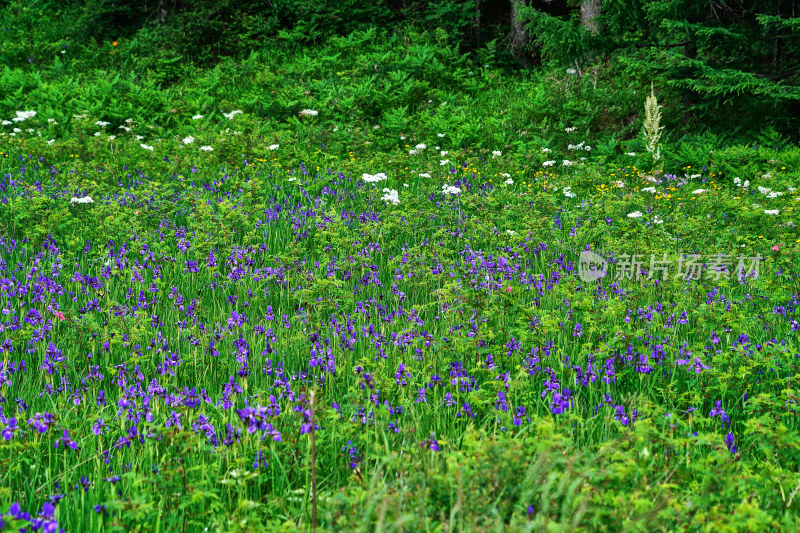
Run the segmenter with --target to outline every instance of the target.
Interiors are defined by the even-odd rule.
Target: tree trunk
[[[527,6],[529,0],[511,0],[511,48],[512,54],[526,66],[529,64],[529,60],[528,55],[524,49],[528,41],[528,36],[524,27],[524,23],[520,15],[521,8]]]
[[[601,8],[602,0],[585,0],[581,2],[580,11],[580,15],[581,25],[587,29],[592,33],[596,35],[599,32],[598,28],[596,18],[601,12]]]

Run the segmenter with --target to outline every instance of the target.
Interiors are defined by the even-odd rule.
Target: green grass
[[[325,531],[790,530],[798,528],[799,435],[795,400],[798,370],[797,166],[800,150],[772,132],[738,144],[707,134],[666,140],[664,173],[654,176],[635,122],[627,125],[612,106],[644,105],[644,92],[608,71],[594,85],[549,71],[520,74],[481,65],[421,36],[406,42],[366,31],[310,49],[278,48],[190,73],[166,88],[128,66],[124,40],[111,53],[97,50],[42,70],[5,69],[0,116],[35,109],[33,118],[0,127],[0,212],[1,410],[0,466],[0,512],[15,502],[35,516],[54,497],[57,523],[67,531]],[[588,247],[607,258],[640,253],[648,270],[651,255],[762,256],[757,279],[706,276],[687,282],[672,267],[667,280],[625,279],[587,283],[576,276],[580,253]],[[236,410],[277,404],[252,434]],[[315,437],[318,521],[312,522],[310,435]],[[55,422],[42,434],[29,422],[38,413],[53,413]],[[399,206],[382,201],[383,188],[398,190]],[[54,445],[66,429],[78,448]],[[372,185],[361,176],[381,172],[388,178]],[[109,427],[100,436],[91,431],[98,417]],[[443,184],[462,188],[459,195],[442,195]],[[708,416],[718,401],[728,417]],[[93,203],[70,205],[70,199],[89,195]],[[556,410],[554,393],[571,398]],[[581,382],[591,363],[596,378]]]

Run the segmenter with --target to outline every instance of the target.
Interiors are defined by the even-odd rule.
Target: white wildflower
[[[144,137],[141,135],[137,135],[136,138],[138,140],[142,140]]]
[[[500,175],[503,177],[510,178],[510,174],[506,173],[501,173]]]
[[[203,115],[198,114],[193,116],[192,117],[193,120],[198,120],[203,118]]]
[[[105,121],[96,121],[95,124],[96,125],[103,127],[104,127],[110,124],[109,122]]]
[[[187,136],[186,138],[182,139],[183,144],[189,144],[193,143],[195,139],[194,138],[193,136]]]
[[[443,157],[445,156],[450,152],[442,150],[441,152],[440,150],[440,156]]]
[[[613,185],[618,188],[625,188],[625,183],[621,180],[616,180],[612,182],[612,186]]]
[[[692,192],[693,195],[698,195],[707,192],[707,190],[705,189],[697,189]]]
[[[513,180],[514,179],[509,178],[504,181],[504,183],[507,185],[512,185],[514,183]]]
[[[642,216],[642,213],[639,211],[635,211],[626,215],[629,218],[638,218]]]
[[[112,141],[116,139],[116,136],[114,135],[110,135],[108,138],[109,141]]]
[[[12,121],[17,122],[25,121],[26,120],[33,117],[37,114],[36,111],[17,111],[16,113],[16,117],[12,119]]]
[[[457,195],[461,193],[461,189],[459,187],[451,186],[446,184],[442,184],[443,192],[446,195]]]
[[[542,166],[545,167],[549,167],[555,165],[556,161],[554,160],[549,160],[551,161],[546,161],[542,163]]]
[[[273,144],[268,147],[269,150],[273,151],[279,148],[279,144]]]
[[[506,230],[506,234],[511,235],[516,235],[517,233],[518,232],[508,229],[510,230]]]
[[[625,154],[625,155],[633,157],[637,155],[636,154],[635,152],[628,152],[626,153]]]
[[[2,123],[2,125],[8,125],[12,124],[12,122],[7,120],[3,120]]]
[[[440,133],[439,133],[436,135],[440,138],[446,137],[444,136],[447,134]]]
[[[495,151],[492,151],[492,156],[493,158],[500,157],[502,156],[502,152],[497,150],[493,150]]]
[[[200,149],[202,151],[213,151],[213,148],[210,146],[201,146]]]
[[[385,173],[381,172],[373,175],[366,173],[362,174],[362,178],[365,182],[370,183],[382,181],[388,179]]]
[[[657,215],[655,215],[653,219],[653,224],[659,225],[663,223],[664,221]]]
[[[650,193],[655,194],[657,191],[655,187],[648,187],[641,189],[642,192],[646,192]]]
[[[541,152],[544,153],[551,153],[552,151],[552,149],[548,148],[544,147],[546,148],[541,148]]]
[[[93,135],[93,136],[98,137],[102,134],[99,132],[95,132]]]
[[[55,139],[51,139],[51,140],[45,142],[48,144],[48,146],[53,144],[55,141]]]
[[[131,128],[127,127],[123,125],[120,125],[119,128],[127,132],[130,132]]]
[[[228,113],[223,113],[224,116],[230,120],[234,118],[235,115],[240,114],[243,112],[240,110],[235,110]]]
[[[400,203],[398,191],[393,189],[385,188],[383,190],[384,194],[381,198],[381,200],[397,205]]]
[[[90,196],[86,196],[81,198],[73,197],[71,198],[70,203],[72,205],[77,203],[78,204],[83,204],[94,203],[92,198]]]
[[[315,116],[319,115],[317,110],[307,109],[302,109],[298,114],[302,116]]]
[[[143,143],[139,145],[144,149],[148,150],[153,151],[154,149],[152,145],[147,145]]]
[[[566,129],[565,127],[565,132],[570,133],[574,132],[578,129],[575,127],[567,127]]]
[[[571,161],[567,160],[563,160],[562,162],[562,166],[569,167],[567,166],[572,166],[573,164]]]
[[[420,172],[419,177],[424,178],[429,178],[431,177],[429,173],[421,173]]]
[[[426,144],[422,143],[415,145],[415,149],[419,151],[426,149]]]
[[[765,214],[774,215],[778,215],[780,211],[776,209],[777,210],[765,210],[764,212]]]
[[[450,163],[450,161],[446,159],[444,160],[440,160],[440,166],[444,166]]]

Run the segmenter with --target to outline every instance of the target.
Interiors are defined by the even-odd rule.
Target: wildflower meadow
[[[800,152],[796,130],[777,119],[734,134],[703,114],[686,123],[680,106],[696,103],[658,79],[625,79],[631,64],[579,64],[581,71],[553,62],[519,68],[516,54],[492,44],[459,49],[460,27],[431,29],[359,27],[303,42],[300,22],[247,53],[173,60],[155,43],[168,23],[96,38],[67,33],[74,19],[53,10],[51,28],[16,2],[0,3],[6,33],[0,41],[0,268],[0,530],[57,532],[358,531],[796,531],[800,528],[800,218]],[[231,31],[245,41],[257,25],[242,14]]]

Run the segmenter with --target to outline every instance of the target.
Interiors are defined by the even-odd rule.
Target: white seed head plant
[[[660,126],[661,114],[661,107],[658,103],[651,82],[651,93],[646,97],[645,108],[644,135],[646,151],[651,154],[654,164],[659,161],[661,157],[659,141],[664,127]]]

